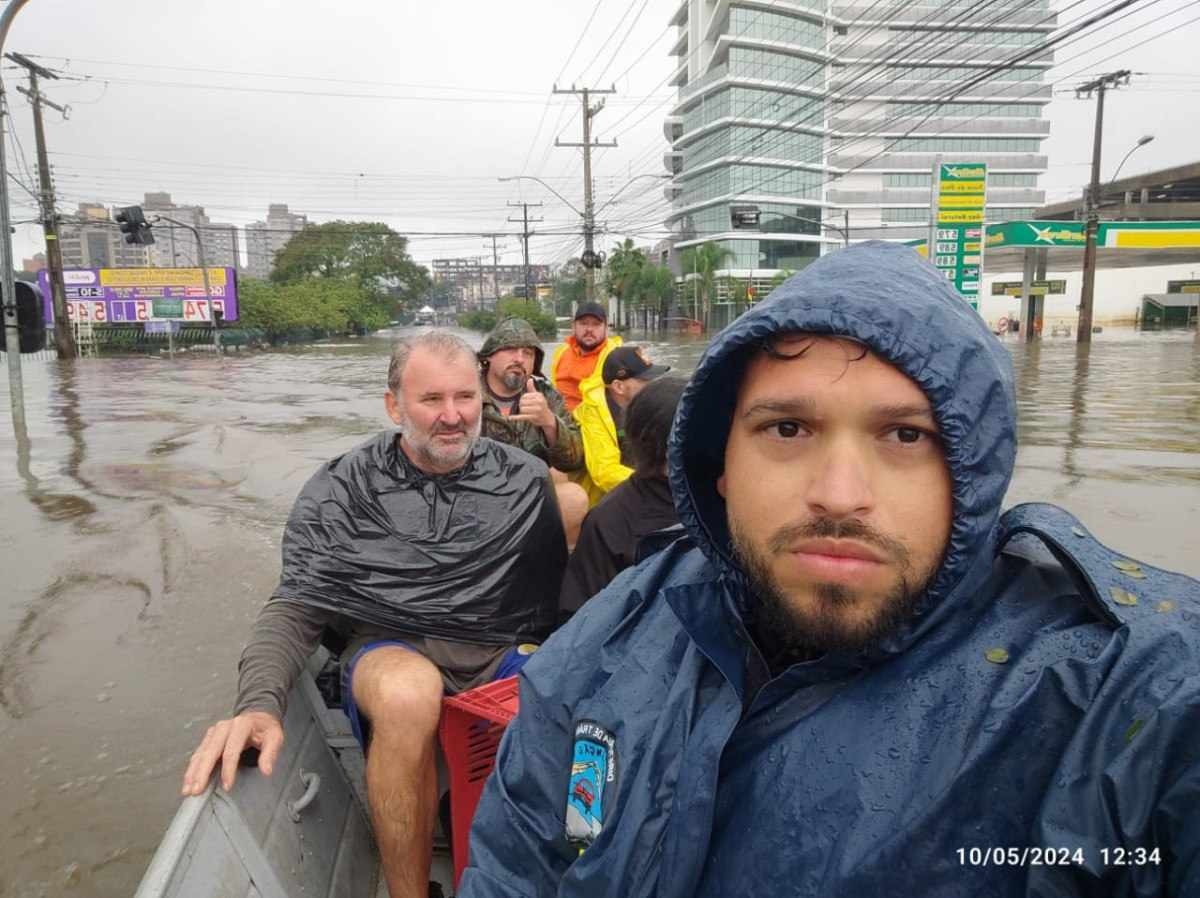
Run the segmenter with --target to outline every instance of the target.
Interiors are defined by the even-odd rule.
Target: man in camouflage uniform
[[[573,545],[587,507],[587,497],[581,486],[567,481],[566,474],[582,470],[584,463],[583,447],[577,423],[567,410],[563,398],[542,374],[544,351],[531,325],[522,319],[512,318],[500,322],[487,337],[478,354],[484,384],[482,433],[485,437],[520,448],[539,458],[550,467],[569,544]]]

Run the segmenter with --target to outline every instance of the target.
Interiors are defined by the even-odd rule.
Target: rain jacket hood
[[[999,513],[1015,455],[1013,387],[1006,356],[971,309],[909,248],[867,243],[818,260],[719,335],[697,369],[676,418],[669,461],[676,505],[691,536],[621,573],[540,647],[521,674],[520,713],[508,728],[476,814],[460,898],[626,898],[721,898],[735,894],[843,898],[899,894],[935,898],[1170,898],[1200,895],[1200,586],[1192,579],[1128,559],[1102,545],[1069,512],[1032,502]],[[741,368],[762,339],[785,330],[854,336],[912,378],[928,395],[943,436],[953,486],[954,518],[947,551],[919,610],[901,630],[864,652],[770,666],[747,632],[742,572],[731,558],[724,504],[715,490]]]
[[[489,333],[477,355],[481,364],[487,361],[491,355],[502,349],[525,348],[533,348],[535,355],[534,368],[532,374],[537,377],[542,377],[542,370],[545,354],[540,341],[532,326],[525,320],[517,318],[508,318],[498,323],[494,329]]]
[[[744,575],[732,556],[725,504],[716,488],[743,370],[768,337],[790,332],[837,335],[856,339],[915,381],[930,399],[942,437],[953,484],[954,519],[948,549],[913,622],[877,648],[885,655],[900,651],[974,594],[990,568],[1002,500],[1011,478],[1016,454],[1015,402],[1010,357],[982,321],[940,274],[908,247],[871,241],[824,257],[778,287],[767,299],[734,322],[713,341],[700,362],[679,406],[669,452],[670,477],[682,523],[705,554],[722,573],[739,585]],[[733,590],[745,602],[746,590]]]

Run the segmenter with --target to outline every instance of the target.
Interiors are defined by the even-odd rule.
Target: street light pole
[[[1122,159],[1109,183],[1110,188],[1117,179],[1121,170],[1132,154],[1142,147],[1148,144],[1154,140],[1154,135],[1145,135],[1139,139],[1135,145],[1130,149]]]
[[[21,433],[26,431],[15,285],[8,184],[8,171],[6,166],[3,116],[7,103],[2,80],[0,80],[0,270],[0,300],[3,304],[3,314],[12,416],[14,429]],[[0,55],[15,16],[26,4],[27,0],[11,0],[0,16]]]
[[[197,245],[197,258],[201,269],[204,288],[205,301],[208,307],[213,327],[213,344],[217,355],[221,355],[220,329],[217,314],[212,305],[210,282],[202,240],[198,228],[187,223],[160,214],[155,216],[155,222],[162,221],[190,230],[195,237]]]
[[[1097,98],[1091,176],[1086,205],[1085,243],[1080,303],[1077,327],[1077,343],[1090,343],[1092,337],[1097,239],[1099,221],[1100,179],[1104,103],[1106,90],[1128,83],[1131,73],[1128,69],[1104,75],[1076,89],[1077,98],[1097,93]]]

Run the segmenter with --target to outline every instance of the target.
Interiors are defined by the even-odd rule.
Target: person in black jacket
[[[679,524],[667,478],[666,457],[668,440],[675,412],[686,383],[679,377],[661,377],[645,386],[631,402],[627,411],[625,431],[635,473],[606,496],[588,513],[566,571],[559,606],[564,621],[611,581],[621,571],[635,563],[639,541],[648,534]]]

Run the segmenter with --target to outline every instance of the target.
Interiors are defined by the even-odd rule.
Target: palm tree
[[[671,301],[675,292],[675,277],[669,268],[648,263],[640,271],[637,288],[639,299],[644,304],[652,304],[657,307],[660,322],[669,315]]]
[[[690,272],[697,276],[699,292],[703,299],[703,311],[694,308],[693,315],[702,322],[703,329],[708,330],[709,315],[712,293],[716,280],[716,272],[722,268],[726,260],[734,255],[733,251],[712,241],[708,241],[697,247],[685,250],[682,256],[682,268],[685,275]]]
[[[609,255],[606,267],[605,280],[606,289],[618,298],[616,319],[618,324],[622,322],[621,303],[624,299],[627,305],[636,288],[640,271],[646,264],[646,256],[643,250],[636,247],[631,239],[627,238],[622,243],[615,246]]]

